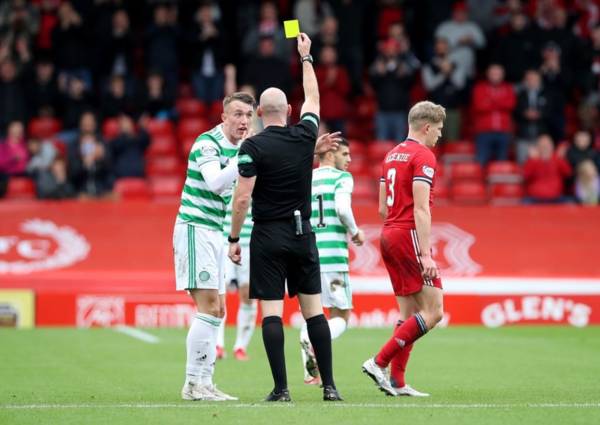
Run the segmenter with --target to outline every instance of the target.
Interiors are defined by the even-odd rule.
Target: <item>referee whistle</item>
[[[294,219],[296,230],[296,235],[298,236],[303,234],[302,225],[302,221],[301,214],[299,210],[295,210],[294,213]]]

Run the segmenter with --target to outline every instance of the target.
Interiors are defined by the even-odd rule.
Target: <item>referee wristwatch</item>
[[[239,242],[240,238],[239,236],[234,238],[230,235],[229,234],[227,239],[229,243],[235,243]]]
[[[313,56],[309,54],[307,55],[302,57],[301,59],[301,63],[304,63],[306,61],[310,62],[312,64],[314,63]]]

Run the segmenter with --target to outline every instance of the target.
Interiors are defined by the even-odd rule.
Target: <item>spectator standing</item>
[[[109,153],[105,144],[95,134],[84,134],[78,140],[77,144],[69,149],[69,156],[68,160],[69,172],[69,178],[73,183],[77,192],[83,197],[100,197],[108,193],[112,188],[112,179]]]
[[[290,52],[283,30],[281,22],[279,18],[276,4],[272,1],[265,1],[260,5],[260,9],[258,21],[253,23],[247,33],[244,37],[242,45],[242,51],[245,56],[250,58],[261,54],[261,41],[266,38],[271,38],[273,42],[273,55],[282,61],[288,63]],[[262,89],[257,91],[261,93]]]
[[[407,136],[407,114],[410,102],[410,91],[420,67],[420,62],[410,49],[409,40],[403,35],[398,38],[390,38],[379,44],[379,54],[370,69],[370,76],[377,100],[378,108],[375,118],[376,136],[377,140],[394,140],[400,142]]]
[[[25,90],[22,75],[19,71],[14,61],[10,59],[5,59],[0,65],[0,130],[4,135],[4,129],[8,128],[8,124],[14,121],[19,121],[24,122],[27,117]]]
[[[58,78],[64,78],[72,76],[83,80],[86,86],[90,87],[92,83],[92,78],[89,66],[89,33],[84,25],[84,21],[81,14],[78,12],[70,1],[65,1],[60,6],[58,10],[58,23],[52,33],[52,43],[56,66],[60,74],[66,74]]]
[[[469,17],[466,5],[463,1],[454,4],[451,19],[444,22],[435,30],[435,38],[445,38],[449,42],[450,51],[455,55],[456,59],[465,70],[469,78],[473,78],[475,74],[476,54],[476,50],[484,48],[486,44],[486,39],[484,34],[480,27],[474,22],[469,21]]]
[[[463,103],[463,95],[467,80],[467,73],[454,54],[450,54],[448,42],[445,38],[438,38],[435,43],[434,50],[434,55],[430,61],[422,69],[422,77],[424,86],[428,93],[428,97],[434,102],[444,106],[446,110],[446,118],[444,132],[445,140],[456,140],[460,138],[461,116],[460,109]]]
[[[25,135],[23,123],[19,121],[14,121],[9,124],[6,138],[0,144],[0,173],[10,176],[16,176],[25,175],[27,164],[29,157],[25,140]]]
[[[504,68],[498,64],[493,64],[488,67],[486,80],[478,82],[474,87],[472,101],[472,115],[478,160],[483,167],[491,160],[506,160],[508,156],[508,150],[513,130],[512,114],[516,104],[516,98],[514,90],[511,84],[504,82]]]
[[[66,162],[62,151],[58,149],[56,144],[48,140],[31,139],[28,145],[31,158],[27,166],[27,173],[35,180],[36,194],[39,199],[61,199],[73,197],[75,193],[73,186],[68,180]]]
[[[115,117],[123,113],[132,115],[136,113],[136,107],[133,97],[129,94],[125,79],[121,75],[115,74],[110,78],[108,87],[102,98],[100,112],[103,119]]]
[[[145,165],[144,154],[150,143],[149,135],[143,125],[136,134],[134,122],[130,116],[123,114],[119,116],[119,133],[116,138],[111,141],[109,145],[112,154],[114,174],[117,179],[124,177],[145,177]],[[142,119],[141,123],[145,122]]]
[[[30,116],[51,116],[56,117],[60,116],[59,108],[61,97],[59,91],[55,73],[55,68],[53,63],[47,58],[42,57],[37,61],[32,79],[27,86],[27,97]]]
[[[321,118],[332,132],[345,132],[345,120],[350,107],[348,100],[351,88],[348,73],[345,67],[337,63],[337,53],[334,47],[330,46],[326,46],[321,50],[319,63],[316,67],[315,72],[320,88]]]
[[[592,138],[590,133],[586,131],[581,130],[576,132],[573,138],[573,142],[566,151],[566,158],[574,171],[580,163],[586,160],[590,160],[593,162],[597,169],[600,169],[600,153],[592,144]]]
[[[178,64],[178,47],[179,29],[177,22],[176,6],[169,6],[159,3],[155,8],[153,12],[153,21],[148,27],[145,34],[145,48],[144,52],[148,69],[159,71],[163,76],[168,90],[175,90],[177,84]]]
[[[260,38],[258,55],[250,58],[246,65],[243,79],[243,84],[249,84],[253,86],[257,93],[261,93],[267,88],[272,86],[280,89],[285,92],[288,92],[291,86],[291,78],[288,63],[275,55],[275,41],[273,36],[265,35]]]
[[[146,78],[146,85],[145,90],[140,100],[141,102],[141,109],[146,113],[155,118],[164,119],[168,119],[172,118],[174,105],[174,95],[166,84],[166,83],[162,75],[157,71],[151,71]]]
[[[598,169],[592,160],[587,159],[580,162],[576,169],[575,188],[575,197],[578,202],[584,205],[596,206],[599,202],[600,196],[600,179],[598,175]]]
[[[550,136],[546,134],[542,134],[537,138],[537,142],[535,146],[531,146],[529,150],[529,159],[524,163],[523,172],[525,181],[527,197],[525,201],[528,203],[559,203],[568,201],[564,191],[564,180],[572,175],[572,170],[567,161],[563,158],[554,153],[554,149],[553,142]]]

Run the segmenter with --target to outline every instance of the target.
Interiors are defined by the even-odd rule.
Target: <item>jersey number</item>
[[[323,228],[327,226],[324,222],[324,213],[323,198],[323,194],[319,194],[315,196],[318,202],[319,221],[317,225],[318,228]]]
[[[386,202],[388,207],[392,207],[394,203],[394,185],[396,174],[396,169],[394,168],[389,168],[387,174],[388,190],[389,194],[387,197]]]

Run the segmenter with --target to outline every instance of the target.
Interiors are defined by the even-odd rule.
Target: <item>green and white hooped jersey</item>
[[[241,229],[240,236],[240,245],[245,246],[249,246],[251,234],[253,226],[251,207],[248,210],[248,211]],[[233,202],[230,202],[227,207],[226,214],[224,221],[223,233],[226,240],[229,235],[231,229],[232,219],[232,212]]]
[[[230,159],[236,156],[239,150],[239,146],[234,145],[226,139],[221,124],[198,136],[191,149],[188,159],[187,175],[182,193],[180,206],[177,217],[177,223],[185,223],[213,230],[222,231],[227,206],[231,201],[233,187],[220,195],[216,194],[209,189],[200,171],[201,166],[212,161],[218,161],[222,169],[227,165]]]
[[[312,205],[311,224],[316,236],[317,245],[319,253],[321,272],[348,272],[348,254],[347,229],[339,218],[335,209],[335,196],[339,193],[352,193],[353,187],[353,179],[350,173],[331,167],[321,167],[313,170],[311,199]]]

